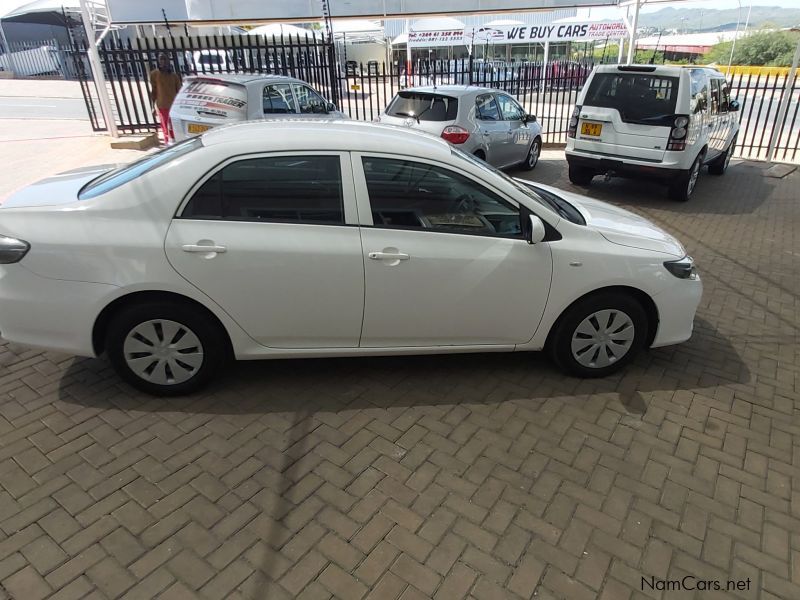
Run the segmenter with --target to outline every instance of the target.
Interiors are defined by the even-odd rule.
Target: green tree
[[[775,31],[758,31],[736,41],[732,62],[733,65],[770,66],[789,66],[799,37],[797,32]],[[705,62],[727,65],[730,58],[733,42],[719,42],[704,57]]]

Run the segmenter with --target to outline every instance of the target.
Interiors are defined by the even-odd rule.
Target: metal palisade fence
[[[224,73],[266,73],[288,75],[308,82],[353,119],[372,120],[380,114],[398,91],[411,86],[478,85],[502,90],[514,95],[528,112],[535,115],[542,125],[545,143],[565,143],[568,122],[578,95],[594,65],[591,59],[539,62],[474,59],[398,61],[390,64],[374,61],[365,64],[337,61],[332,44],[317,31],[309,37],[219,36],[140,38],[123,43],[103,43],[99,51],[119,130],[126,132],[157,130],[148,99],[150,90],[148,76],[161,52],[166,53],[176,71],[184,75]],[[785,89],[786,73],[768,74],[735,74],[728,78],[732,96],[740,101],[740,127],[736,155],[745,158],[765,158],[772,132],[779,129],[776,160],[800,162],[800,100],[800,76],[791,81],[789,110],[782,122],[778,123],[778,111]],[[105,128],[90,78],[84,70],[82,86],[93,125],[98,131]],[[76,48],[73,55],[76,68],[84,64],[85,48]]]

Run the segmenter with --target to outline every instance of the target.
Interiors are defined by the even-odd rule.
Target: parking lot
[[[588,194],[641,213],[680,238],[697,261],[706,289],[689,343],[648,352],[620,375],[601,380],[568,379],[543,356],[526,353],[240,363],[202,395],[168,400],[142,396],[120,382],[104,359],[87,360],[0,344],[0,598],[306,598],[596,598],[800,598],[800,427],[796,409],[800,396],[800,251],[797,171],[781,178],[768,177],[764,163],[734,161],[724,178],[703,175],[689,203],[669,202],[662,187],[643,182],[595,180]],[[561,150],[547,150],[529,179],[572,189]],[[30,170],[6,176],[0,197],[32,178]],[[663,591],[671,579],[698,589]],[[719,581],[722,591],[700,591],[703,581]],[[11,159],[15,153],[6,141],[0,151]],[[94,143],[77,141],[88,157]],[[44,142],[27,140],[31,152]]]

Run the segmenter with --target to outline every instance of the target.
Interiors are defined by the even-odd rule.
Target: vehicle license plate
[[[586,135],[598,137],[601,135],[602,127],[602,123],[583,122],[581,126],[581,134]]]
[[[194,123],[189,123],[187,129],[189,133],[202,133],[206,131],[211,128],[209,125],[206,125]]]

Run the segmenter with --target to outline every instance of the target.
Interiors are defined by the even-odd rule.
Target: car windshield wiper
[[[419,124],[420,121],[418,116],[413,113],[404,112],[398,111],[396,111],[393,115],[398,116],[411,117],[416,119],[418,124]]]

